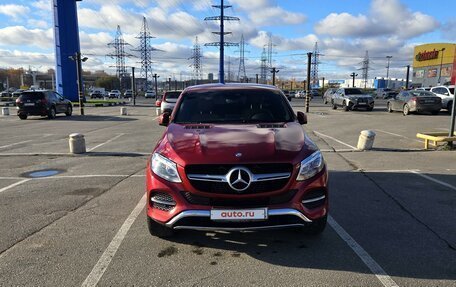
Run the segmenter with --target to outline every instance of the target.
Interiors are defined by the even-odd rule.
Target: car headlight
[[[152,156],[150,166],[151,166],[151,170],[158,176],[166,180],[171,182],[178,183],[182,182],[177,170],[177,166],[176,163],[157,153],[154,153]]]
[[[322,170],[324,166],[324,160],[322,155],[320,151],[315,151],[315,152],[301,162],[301,166],[297,177],[297,181],[302,181],[310,178],[314,176]]]

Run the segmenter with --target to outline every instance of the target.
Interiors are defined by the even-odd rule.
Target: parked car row
[[[387,112],[400,111],[405,115],[412,113],[425,113],[438,114],[441,109],[445,109],[450,112],[453,106],[454,96],[454,85],[448,86],[441,86],[425,88],[418,88],[414,90],[395,91],[390,89],[377,89],[376,98],[387,99]],[[323,96],[323,103],[331,105],[334,110],[340,107],[347,111],[363,108],[369,111],[373,110],[375,101],[372,95],[364,93],[359,89],[355,88],[349,88],[333,89],[331,88],[326,90]]]

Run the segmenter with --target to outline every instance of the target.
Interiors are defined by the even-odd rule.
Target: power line
[[[125,52],[125,46],[129,45],[123,38],[120,26],[118,24],[115,38],[113,42],[106,44],[110,47],[114,47],[114,53],[111,53],[106,56],[108,56],[116,60],[116,64],[115,66],[116,70],[116,74],[119,79],[123,78],[123,77],[127,76],[127,73],[125,65],[125,58],[134,56],[130,54]]]
[[[224,46],[238,46],[238,43],[225,42],[224,36],[232,32],[224,32],[224,21],[237,21],[241,20],[237,17],[227,16],[224,15],[224,9],[233,7],[229,5],[224,5],[224,0],[220,0],[222,5],[212,5],[212,7],[220,9],[220,16],[215,16],[207,17],[203,20],[208,21],[220,21],[220,32],[212,32],[212,33],[220,36],[220,41],[218,42],[206,43],[205,46],[218,46],[220,54],[219,57],[219,82],[223,84],[225,82],[224,77]]]
[[[198,84],[198,80],[202,80],[202,65],[201,60],[202,56],[201,52],[201,48],[198,42],[198,37],[196,37],[192,51],[192,57],[189,58],[193,60],[193,64],[189,65],[193,67],[193,78],[195,82],[195,84]]]
[[[162,51],[153,47],[152,48],[150,41],[154,38],[151,34],[149,30],[147,21],[145,17],[143,17],[143,24],[141,30],[139,34],[136,38],[140,40],[140,44],[134,51],[140,52],[141,64],[141,71],[140,73],[141,77],[145,79],[145,90],[148,90],[150,82],[151,84],[153,75],[152,70],[152,52],[157,51]]]

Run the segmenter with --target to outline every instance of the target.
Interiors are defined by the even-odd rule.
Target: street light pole
[[[389,86],[389,74],[390,62],[390,58],[391,60],[392,56],[386,56],[387,60],[387,67],[386,65],[387,71],[386,77],[387,83],[387,89]]]
[[[153,77],[154,78],[155,86],[155,100],[157,100],[158,96],[158,87],[157,78],[161,77],[159,76],[155,73]]]
[[[82,76],[82,62],[84,62],[89,58],[85,57],[81,59],[81,52],[77,52],[72,56],[69,58],[76,62],[76,69],[77,79],[78,89],[79,103],[80,111],[80,115],[84,115],[84,94]]]
[[[441,79],[441,75],[443,62],[443,56],[445,49],[446,48],[443,48],[440,50],[442,53],[440,67],[438,82],[438,84],[442,84],[440,83]]]
[[[352,77],[352,87],[355,87],[355,77],[359,75],[354,72],[349,75]]]

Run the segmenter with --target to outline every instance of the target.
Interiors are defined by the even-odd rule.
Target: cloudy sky
[[[233,7],[226,10],[226,15],[239,17],[241,21],[226,23],[226,30],[234,33],[227,36],[227,41],[239,42],[242,33],[246,42],[245,64],[248,76],[253,77],[260,72],[261,53],[271,34],[274,45],[273,62],[280,70],[279,77],[294,77],[299,80],[304,78],[307,58],[304,54],[313,49],[316,41],[321,54],[320,58],[319,75],[328,79],[347,79],[349,74],[359,68],[367,50],[371,61],[370,76],[386,76],[386,56],[392,56],[390,72],[391,77],[405,78],[405,66],[412,63],[413,47],[418,44],[436,42],[456,42],[456,0],[442,0],[435,2],[423,0],[224,0]],[[141,28],[143,15],[147,20],[153,37],[152,46],[163,51],[153,53],[153,71],[163,77],[189,78],[192,72],[190,65],[192,46],[197,35],[201,44],[219,40],[210,32],[218,29],[218,22],[204,21],[205,17],[217,15],[220,9],[212,8],[211,4],[221,4],[218,0],[84,0],[78,3],[78,14],[80,30],[81,52],[90,59],[84,63],[84,69],[105,71],[115,73],[112,67],[115,61],[106,55],[114,51],[106,45],[114,39],[117,25],[120,25],[125,41],[132,45],[126,48],[129,53],[138,56],[138,52],[133,51],[139,44],[137,36]],[[53,18],[51,0],[0,0],[0,67],[29,67],[43,71],[54,66]],[[212,71],[217,76],[218,48],[202,46],[204,75]],[[239,48],[231,47],[226,49],[226,56],[231,64],[226,63],[225,72],[229,69],[236,77],[239,65]],[[140,67],[139,58],[127,58],[127,65]]]

